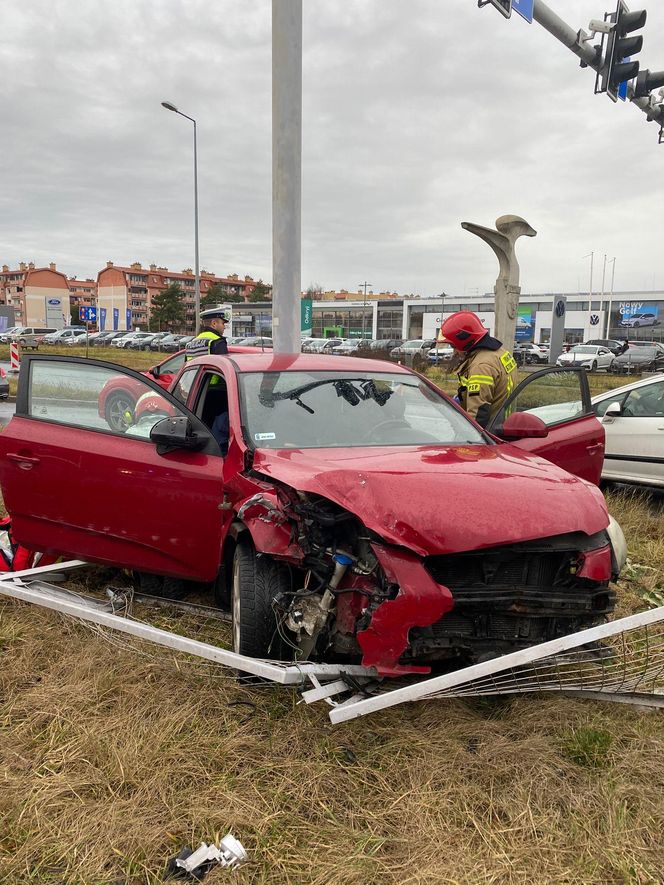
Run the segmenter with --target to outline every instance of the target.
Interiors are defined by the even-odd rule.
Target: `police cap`
[[[225,322],[229,322],[228,310],[221,308],[210,308],[212,309],[207,309],[201,312],[200,316],[202,321],[208,321],[214,319],[221,319]]]

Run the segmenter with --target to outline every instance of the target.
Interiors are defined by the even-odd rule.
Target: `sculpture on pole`
[[[515,241],[522,236],[536,237],[537,232],[521,217],[513,215],[503,215],[496,220],[496,230],[472,223],[466,222],[461,223],[462,228],[480,237],[491,247],[499,261],[499,273],[494,287],[495,301],[495,320],[494,335],[510,349],[515,336],[517,312],[520,292],[519,277],[520,269],[515,253]]]

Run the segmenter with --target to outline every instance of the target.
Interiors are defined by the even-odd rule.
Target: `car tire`
[[[233,559],[231,586],[231,595],[233,651],[248,656],[281,660],[286,658],[287,645],[279,634],[277,620],[273,607],[274,600],[281,593],[291,591],[291,582],[288,567],[267,555],[258,555],[249,536],[241,536],[237,542]]]
[[[124,432],[127,428],[128,424],[124,416],[128,410],[133,411],[135,404],[134,399],[125,391],[117,391],[110,394],[107,399],[105,407],[105,419],[111,429],[117,432]]]
[[[597,367],[598,367],[597,361],[593,361],[591,367],[591,371],[593,372],[597,371]]]
[[[640,325],[641,324],[637,321],[638,322],[634,322],[633,325],[634,328],[638,328]]]

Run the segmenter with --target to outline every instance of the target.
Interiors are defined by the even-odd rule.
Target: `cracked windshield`
[[[431,445],[487,444],[480,432],[441,395],[414,376],[388,373],[289,372],[285,373],[252,373],[239,376],[246,441],[257,448],[293,448]]]

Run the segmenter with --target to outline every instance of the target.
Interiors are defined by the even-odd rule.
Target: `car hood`
[[[571,363],[576,362],[584,362],[591,361],[598,358],[598,354],[566,354],[564,353],[560,355],[559,360],[562,362],[567,362]]]
[[[491,446],[368,448],[288,450],[255,450],[254,471],[299,490],[326,497],[357,516],[368,527],[390,543],[402,545],[422,555],[442,554],[496,546],[578,531],[593,534],[605,528],[609,521],[604,500],[597,488],[537,456],[531,455],[509,444]]]

